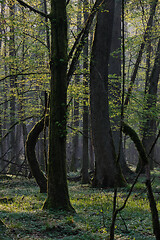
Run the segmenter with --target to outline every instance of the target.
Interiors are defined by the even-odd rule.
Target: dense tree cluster
[[[160,5],[158,0],[131,1],[109,0],[84,1],[76,0],[27,1],[19,0],[1,0],[0,5],[0,105],[0,173],[27,176],[34,176],[42,192],[47,192],[48,195],[43,208],[57,208],[74,211],[69,198],[67,183],[67,172],[80,170],[82,183],[90,183],[90,171],[93,175],[92,185],[96,187],[113,188],[121,187],[127,185],[127,177],[133,173],[129,166],[131,164],[135,167],[137,172],[146,172],[148,192],[153,215],[156,211],[153,205],[149,171],[160,164],[158,157],[160,153],[159,136],[159,117],[160,101],[159,86],[160,64],[160,31],[159,27]],[[159,234],[153,220],[154,235]],[[112,231],[111,240],[115,236]]]

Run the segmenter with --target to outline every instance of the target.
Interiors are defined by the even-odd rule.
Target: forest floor
[[[40,240],[63,239],[67,240],[71,239],[76,240],[85,240],[108,239],[112,213],[113,189],[97,189],[87,185],[83,185],[79,182],[69,182],[69,191],[72,204],[76,211],[76,214],[68,215],[64,212],[53,212],[41,210],[46,196],[46,194],[39,193],[39,189],[33,179],[29,180],[25,178],[15,177],[10,177],[6,179],[1,177],[0,182],[0,218],[3,222],[0,222],[0,240]],[[141,176],[136,185],[128,202],[126,207],[117,217],[115,233],[115,239],[124,240],[129,239],[144,240],[153,240],[155,239],[153,234],[152,227],[151,215],[148,202],[146,190],[144,182],[145,178]],[[152,184],[159,212],[160,212],[160,170],[155,170],[152,174]],[[131,185],[130,183],[127,188],[119,189],[118,196],[118,205],[121,206],[125,199]]]

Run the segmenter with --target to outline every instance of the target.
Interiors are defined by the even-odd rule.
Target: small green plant
[[[19,179],[14,178],[14,179],[5,181],[1,179],[0,184],[4,187],[0,189],[0,195],[4,198],[8,199],[13,198],[13,201],[4,203],[0,203],[1,219],[7,227],[7,232],[12,238],[17,240],[21,239],[26,240],[46,240],[62,238],[66,240],[90,240],[109,239],[109,227],[111,223],[112,211],[112,203],[113,193],[112,189],[105,189],[107,190],[92,188],[88,185],[83,186],[79,183],[69,182],[69,188],[71,201],[78,214],[68,215],[66,213],[61,211],[53,212],[55,211],[50,212],[42,210],[43,203],[46,196],[46,194],[41,194],[33,179],[29,180],[21,178]],[[145,240],[154,240],[154,236],[152,230],[151,216],[149,212],[149,206],[144,186],[141,190],[141,182],[144,180],[140,178],[140,180],[132,193],[125,209],[117,217],[115,233],[115,240],[132,240],[134,239],[143,240],[145,235]],[[123,188],[120,193],[119,191],[118,200],[119,207],[121,205],[128,192],[128,188]],[[154,190],[157,191],[157,186],[158,182],[154,180]],[[159,172],[155,172],[157,176],[160,176]],[[158,204],[158,209],[160,212],[160,204]]]

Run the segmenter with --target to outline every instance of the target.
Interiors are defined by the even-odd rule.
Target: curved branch
[[[43,117],[40,121],[35,124],[35,125],[31,130],[27,138],[25,148],[26,152],[26,156],[30,167],[31,169],[32,174],[34,177],[37,183],[40,188],[40,192],[43,193],[47,192],[47,179],[43,173],[40,168],[40,166],[37,160],[35,151],[35,147],[38,140],[39,135],[42,131],[44,127],[44,118],[46,122],[47,125],[48,121],[48,117]]]
[[[28,117],[27,117],[23,119],[19,120],[10,126],[10,128],[9,128],[7,133],[3,136],[2,137],[0,140],[0,144],[1,142],[4,138],[5,138],[11,133],[12,129],[13,128],[17,125],[20,124],[20,123],[32,118],[36,116],[30,116]]]
[[[0,82],[5,80],[6,79],[10,77],[24,76],[31,75],[37,75],[46,74],[50,74],[50,72],[31,72],[27,73],[19,73],[8,75],[0,79]]]
[[[146,153],[142,143],[139,138],[137,134],[130,126],[123,122],[122,123],[122,130],[124,134],[129,135],[129,136],[134,143],[139,154],[142,162],[142,164],[144,167],[147,163],[148,165],[148,157]]]
[[[28,33],[23,32],[23,34],[32,38],[35,40],[37,40],[39,42],[48,49],[48,47],[45,43],[45,42],[42,41],[36,37]]]

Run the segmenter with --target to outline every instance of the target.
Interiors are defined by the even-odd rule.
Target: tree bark
[[[95,153],[95,172],[94,185],[104,187],[115,187],[115,178],[120,186],[124,186],[125,182],[123,177],[121,173],[120,167],[116,165],[116,159],[114,146],[112,136],[109,115],[108,90],[108,67],[112,34],[113,25],[114,7],[115,2],[113,1],[104,0],[104,1],[100,10],[97,17],[97,21],[92,51],[90,70],[90,93],[91,115],[92,132],[93,136],[93,141]]]
[[[82,165],[82,183],[87,184],[85,183],[89,183],[89,175],[88,171],[89,165],[89,157],[88,138],[88,120],[89,116],[88,103],[88,94],[87,90],[88,86],[88,38],[87,36],[86,41],[84,46],[83,55],[84,60],[83,65],[83,72],[84,70],[83,77],[84,94],[83,105],[83,146]],[[86,0],[84,2],[83,0],[83,5],[84,21],[87,21],[88,17],[88,11],[87,7],[89,7],[88,1]]]
[[[43,192],[47,192],[47,180],[40,168],[39,164],[36,157],[35,148],[38,138],[39,134],[42,132],[44,125],[44,116],[32,129],[29,134],[26,141],[26,155],[31,171],[32,175],[34,176],[37,183],[40,188],[40,192],[43,193]]]
[[[119,149],[119,144],[121,144],[120,151],[120,156],[119,160],[123,174],[127,174],[132,173],[132,172],[127,165],[124,154],[123,149],[122,143],[120,143],[120,118],[121,98],[121,0],[115,0],[115,10],[114,15],[113,30],[112,35],[111,52],[109,62],[109,74],[111,75],[109,79],[109,95],[110,101],[112,105],[113,111],[113,113],[114,117],[110,118],[111,122],[113,138],[116,154],[117,155],[118,155]],[[115,112],[117,113],[118,111],[118,115],[114,114]]]
[[[68,211],[75,211],[71,205],[69,198],[67,183],[66,164],[66,131],[67,109],[67,64],[68,60],[67,51],[67,27],[66,4],[66,0],[51,0],[51,12],[49,16],[51,23],[51,56],[50,67],[51,71],[50,90],[50,104],[49,127],[49,155],[48,178],[48,195],[46,200],[44,204],[44,209],[62,209]]]
[[[11,59],[11,61],[9,65],[9,69],[10,75],[12,75],[15,67],[15,54],[16,56],[15,49],[15,35],[14,31],[15,31],[13,22],[14,22],[15,7],[15,3],[10,1],[9,4],[10,23],[10,30],[9,49],[9,55]],[[15,77],[11,76],[10,79],[10,92],[12,96],[12,98],[10,102],[10,122],[11,126],[14,124],[15,120],[15,95],[14,91],[15,87]],[[13,163],[16,161],[15,146],[15,140],[16,142],[15,133],[15,127],[14,127],[11,132],[10,137],[11,152],[10,158],[11,158]],[[14,165],[14,164],[10,164],[9,171],[9,173],[16,173],[16,169]]]
[[[78,159],[78,155],[79,137],[78,132],[75,132],[72,141],[72,151],[71,160],[70,171],[76,172],[77,171]],[[73,128],[77,129],[79,126],[79,98],[78,100],[76,96],[74,99],[73,116]],[[81,6],[81,1],[78,0],[78,5],[77,22],[77,35],[80,31],[81,21],[81,10],[80,12]],[[77,85],[77,87],[80,82],[80,77],[81,76],[77,75],[75,77],[75,85]],[[77,67],[80,67],[79,61],[77,61]]]

